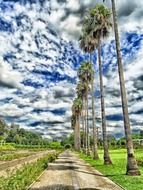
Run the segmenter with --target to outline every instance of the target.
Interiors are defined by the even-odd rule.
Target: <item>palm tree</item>
[[[118,29],[117,16],[115,2],[114,0],[111,0],[112,5],[113,23],[115,35],[116,48],[117,56],[118,70],[119,74],[120,88],[121,94],[122,106],[124,121],[124,127],[126,140],[127,154],[127,169],[126,174],[131,175],[140,175],[140,172],[138,168],[136,160],[134,154],[133,144],[131,134],[130,123],[128,111],[128,104],[126,95],[126,91],[124,77],[123,66],[122,62],[122,58],[120,44],[119,34]]]
[[[79,41],[79,45],[82,50],[86,53],[89,53],[90,55],[90,63],[91,61],[91,54],[94,50],[96,46],[97,42],[96,39],[93,39],[92,36],[88,35],[84,30],[83,28],[83,34],[80,36]]]
[[[76,114],[74,104],[72,106],[72,110],[71,123],[71,127],[74,131],[74,147],[76,150],[77,145],[77,141],[76,132],[77,134],[76,127]]]
[[[86,129],[85,125],[86,125],[84,117],[84,111],[85,107],[84,109],[85,105],[84,107],[85,97],[85,90],[84,83],[81,82],[83,81],[79,81],[79,83],[78,83],[76,88],[77,96],[77,97],[81,98],[82,102],[82,109],[81,113],[82,125],[82,133],[83,131],[82,136],[82,147],[84,150],[85,146],[85,127]]]
[[[93,73],[92,64],[89,62],[84,62],[80,67],[78,71],[78,76],[80,80],[81,80],[84,85],[84,87],[86,94],[85,92],[86,108],[86,153],[88,154],[90,153],[89,149],[90,143],[89,134],[89,130],[88,115],[88,101],[89,87],[91,84],[93,77]]]
[[[80,151],[80,143],[81,145],[80,140],[80,116],[82,108],[82,101],[79,97],[75,99],[74,98],[72,109],[73,116],[72,119],[73,117],[74,127],[74,138],[75,146],[75,150]]]
[[[92,90],[91,89],[92,93],[92,115],[93,119],[92,117],[93,127],[93,158],[94,160],[98,160],[99,158],[98,152],[98,148],[97,141],[98,141],[97,136],[97,132],[96,128],[97,130],[96,125],[95,113],[95,109],[94,94],[94,78],[91,85],[93,86],[91,86]]]
[[[90,55],[90,63],[91,61],[91,55],[95,48],[97,44],[97,43],[96,39],[92,38],[92,36],[86,34],[84,30],[83,32],[83,34],[84,35],[80,36],[79,41],[80,48],[86,53],[89,53]],[[91,88],[92,94],[92,113],[93,135],[93,159],[99,159],[98,153],[97,149],[98,151],[97,141],[96,126],[95,114],[95,110],[94,95],[94,78],[93,76],[92,85],[91,83],[92,89]],[[94,65],[93,66],[94,68]]]
[[[109,31],[112,25],[110,20],[111,14],[109,10],[102,5],[98,5],[94,8],[89,10],[89,11],[85,18],[84,23],[84,30],[94,38],[98,43],[97,42],[98,56],[99,69],[100,85],[101,102],[101,106],[102,124],[103,139],[104,153],[104,164],[112,164],[109,154],[107,137],[106,124],[105,109],[104,96],[103,83],[102,70],[101,51],[101,42],[102,38],[108,37]]]
[[[87,103],[88,89],[87,79],[86,79],[84,74],[84,70],[83,63],[78,70],[78,75],[79,79],[81,82],[83,86],[84,92],[84,103],[85,117],[86,115],[85,120],[85,134],[84,132],[85,136],[85,151],[87,155],[88,143],[88,136],[87,138],[88,134],[88,121],[87,116],[88,118],[87,109]]]

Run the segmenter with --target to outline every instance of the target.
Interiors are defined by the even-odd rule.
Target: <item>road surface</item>
[[[54,163],[50,163],[47,169],[40,177],[29,189],[32,190],[122,190],[122,188],[118,186],[106,177],[105,177],[100,173],[91,167],[82,160],[74,153],[70,151],[65,151],[65,152],[61,154],[57,160]]]

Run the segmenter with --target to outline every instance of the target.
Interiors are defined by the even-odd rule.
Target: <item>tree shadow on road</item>
[[[105,175],[92,172],[88,172],[75,169],[74,171],[88,174],[102,177],[106,177],[119,176],[125,176],[126,174],[121,173],[123,174],[109,174]]]
[[[66,165],[68,166],[60,164],[54,165],[50,164],[52,165],[49,165],[47,169],[50,170],[77,170],[78,168],[78,167],[70,165]]]
[[[31,190],[74,190],[75,189],[74,186],[70,186],[58,184],[54,185],[50,185],[45,187],[34,188],[29,189]],[[80,188],[77,190],[100,190],[102,189],[92,188]]]
[[[88,164],[81,164],[77,163],[77,165],[82,166],[87,166],[88,168],[88,166],[92,167]],[[103,166],[103,164],[99,164],[97,165],[96,163],[96,166]]]
[[[70,161],[66,160],[65,161],[61,160],[57,160],[53,163],[62,163],[60,164],[65,163],[74,164],[75,162],[74,161]]]

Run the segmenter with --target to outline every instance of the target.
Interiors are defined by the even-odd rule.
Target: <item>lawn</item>
[[[122,149],[117,149],[119,150],[111,150],[110,153],[113,164],[109,166],[103,165],[103,151],[99,150],[99,152],[100,160],[96,161],[94,160],[90,157],[88,157],[82,153],[81,152],[80,157],[86,161],[94,167],[99,171],[105,175],[113,181],[119,184],[123,187],[128,190],[139,190],[143,189],[143,164],[139,167],[142,175],[138,177],[139,176],[134,177],[125,175],[126,171],[126,150]],[[143,161],[143,150],[135,150],[135,153],[137,160]]]

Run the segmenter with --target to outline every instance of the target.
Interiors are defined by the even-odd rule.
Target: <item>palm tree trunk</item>
[[[78,136],[77,138],[78,133],[77,124],[77,118],[76,121],[74,129],[74,148],[77,152],[78,148],[78,144],[77,142]]]
[[[96,124],[95,113],[94,97],[94,79],[92,82],[92,115],[93,129],[93,159],[98,160],[99,158],[98,153],[97,138]]]
[[[98,160],[99,159],[98,152],[97,139],[96,126],[95,111],[94,95],[94,79],[93,77],[92,84],[91,83],[92,87],[91,91],[92,95],[91,94],[92,98],[92,121],[93,123],[92,122],[93,126],[93,159]],[[90,52],[90,62],[92,62],[92,55]],[[94,65],[93,63],[93,67],[94,69]]]
[[[87,128],[86,117],[86,98],[84,96],[84,149],[86,154],[86,146],[87,148],[86,141],[86,132]]]
[[[112,164],[109,154],[108,145],[107,137],[106,124],[105,110],[104,95],[103,85],[102,70],[101,54],[101,45],[100,36],[98,39],[98,54],[99,70],[100,82],[100,86],[101,102],[101,108],[102,122],[102,126],[103,140],[104,156],[104,164],[109,165],[107,164]]]
[[[84,151],[85,145],[84,140],[85,132],[85,128],[84,115],[83,110],[84,112],[84,100],[83,98],[82,103],[83,107],[81,116],[82,122],[82,134],[83,132],[82,139],[82,147]]]
[[[88,97],[86,93],[86,110],[85,108],[86,114],[86,119],[85,124],[86,122],[85,131],[85,152],[87,155],[88,149],[88,115],[87,117],[88,113]]]
[[[79,120],[79,116],[76,117],[76,122],[74,130],[74,147],[76,151],[80,151],[80,127]]]
[[[78,116],[77,119],[77,141],[78,145],[77,143],[78,151],[80,151],[81,145],[80,131],[80,116]]]
[[[119,74],[120,88],[121,94],[122,106],[124,121],[124,125],[126,141],[127,153],[127,170],[126,174],[131,175],[140,175],[140,173],[137,164],[134,154],[133,144],[131,134],[130,124],[128,110],[128,106],[126,94],[125,84],[124,79],[123,68],[121,52],[120,45],[119,35],[118,30],[117,17],[115,5],[115,1],[113,0],[111,0],[112,4],[113,20],[115,36],[116,46],[117,57],[118,69]]]
[[[90,155],[90,137],[89,128],[89,124],[88,117],[89,115],[88,112],[89,114],[88,109],[88,89],[87,92],[87,101],[86,99],[87,107],[87,155]]]

